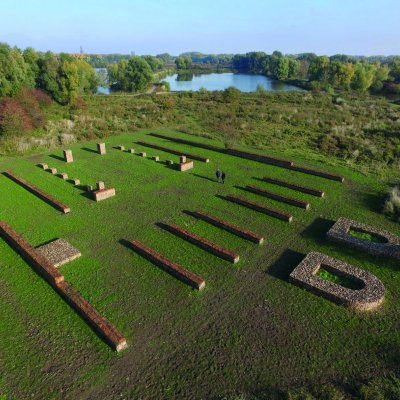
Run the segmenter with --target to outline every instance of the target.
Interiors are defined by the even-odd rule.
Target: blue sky
[[[187,51],[200,51],[206,53],[240,53],[256,50],[270,52],[277,50],[287,53],[311,52],[330,55],[338,53],[365,55],[378,55],[400,54],[400,0],[210,0],[106,0],[0,0],[0,41],[23,48],[31,46],[39,50],[78,52],[81,45],[86,53],[120,53],[153,54],[168,52],[174,55]]]

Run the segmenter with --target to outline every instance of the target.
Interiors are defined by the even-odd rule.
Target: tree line
[[[301,80],[309,83],[309,87],[328,89],[334,88],[355,90],[361,92],[371,91],[378,92],[384,90],[394,93],[400,93],[400,57],[378,57],[372,58],[354,57],[343,55],[338,55],[330,57],[324,56],[318,56],[312,53],[307,53],[295,56],[285,56],[278,50],[269,55],[263,52],[252,52],[242,55],[235,55],[232,60],[233,69],[244,72],[265,74],[279,80]]]
[[[37,52],[32,48],[28,48],[23,51],[15,47],[11,48],[8,44],[0,43],[0,97],[15,97],[23,88],[38,89],[42,90],[52,97],[54,100],[63,105],[72,104],[76,101],[79,95],[93,93],[97,90],[98,80],[95,70],[85,61],[65,53],[57,54],[50,52],[43,53]]]

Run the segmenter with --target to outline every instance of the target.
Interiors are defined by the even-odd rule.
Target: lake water
[[[266,91],[279,91],[302,90],[298,87],[274,80],[262,75],[235,73],[212,73],[210,74],[190,74],[180,75],[176,74],[167,77],[161,80],[169,82],[171,91],[197,91],[201,88],[204,88],[210,91],[220,90],[224,90],[229,87],[233,86],[243,92],[252,92],[256,91],[257,86],[260,85],[265,88]]]

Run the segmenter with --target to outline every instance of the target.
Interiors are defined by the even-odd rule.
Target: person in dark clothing
[[[219,180],[221,176],[221,172],[219,168],[218,168],[216,172],[217,183],[218,182],[219,184]]]
[[[225,172],[223,170],[221,175],[222,183],[224,183],[226,176]]]

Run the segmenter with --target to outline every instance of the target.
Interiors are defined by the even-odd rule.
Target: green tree
[[[288,79],[289,73],[289,59],[286,57],[280,57],[277,62],[275,68],[274,72],[274,76],[279,80],[284,80]]]
[[[111,85],[114,89],[132,92],[137,92],[145,89],[153,79],[153,73],[148,63],[141,57],[136,56],[130,58],[129,61],[123,60],[116,65],[115,64],[108,67],[108,73]]]
[[[83,60],[77,59],[75,63],[77,67],[78,77],[78,92],[81,96],[81,94],[90,94],[95,93],[99,84],[99,79],[93,67]]]
[[[37,82],[38,87],[44,90],[52,96],[54,100],[63,105],[72,104],[76,101],[80,88],[80,81],[78,64],[76,59],[68,55],[62,54],[55,56],[52,52],[48,52],[43,56],[38,59],[39,73]]]
[[[351,89],[361,92],[365,92],[369,89],[373,82],[375,74],[374,73],[374,66],[370,64],[357,63],[354,67],[354,75],[351,82]]]
[[[175,62],[177,69],[190,69],[192,66],[192,60],[190,56],[188,55],[184,55],[186,56],[180,56],[176,57]]]
[[[175,63],[176,67],[178,70],[181,69],[185,69],[185,61],[183,57],[179,56],[177,58],[176,56]]]
[[[385,64],[383,65],[382,66],[379,62],[375,64],[375,74],[373,82],[371,86],[371,87],[374,91],[378,91],[382,90],[383,86],[383,82],[387,81],[389,79],[389,75],[390,69],[389,71],[389,66]]]
[[[328,57],[324,56],[320,56],[313,59],[310,64],[309,69],[309,75],[310,81],[314,81],[327,82],[328,76],[328,72],[329,64],[330,62]]]
[[[153,72],[161,71],[164,67],[164,63],[161,59],[150,55],[145,55],[147,56],[143,56],[143,58],[149,65]]]
[[[33,88],[35,85],[35,81],[33,76],[30,72],[29,66],[25,61],[20,51],[16,48],[11,48],[6,44],[0,44],[0,97],[5,96],[13,96],[19,92],[22,88],[27,87]]]
[[[38,61],[39,57],[37,53],[32,47],[28,47],[22,52],[24,60],[29,67],[28,69],[28,73],[30,76],[30,80],[32,80],[36,84],[36,82],[38,78],[39,70]]]
[[[396,82],[400,82],[400,57],[395,57],[391,63],[390,64],[390,75]]]
[[[300,67],[301,65],[299,60],[293,58],[289,58],[288,73],[288,78],[291,79],[297,79],[300,71]]]
[[[345,64],[339,61],[331,61],[328,68],[329,72],[329,82],[333,87],[342,88],[348,88],[351,82],[354,75],[354,69],[352,63],[347,63]]]

